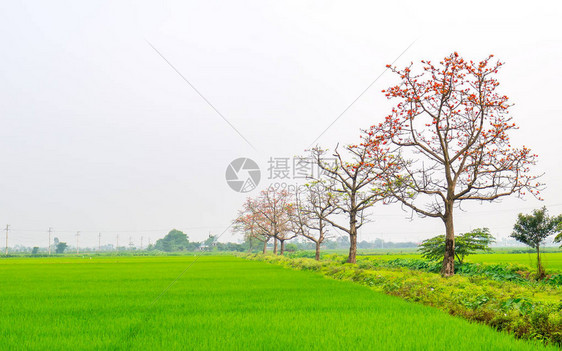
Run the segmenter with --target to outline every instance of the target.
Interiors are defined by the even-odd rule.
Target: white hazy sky
[[[540,157],[537,173],[545,173],[544,201],[505,199],[500,203],[466,205],[467,212],[456,214],[457,233],[487,225],[498,238],[508,236],[517,214],[545,204],[555,214],[562,212],[561,116],[560,87],[562,52],[561,4],[554,1],[515,2],[349,1],[178,1],[150,2],[132,1],[5,1],[0,4],[0,226],[11,224],[10,245],[47,246],[47,228],[54,227],[56,237],[74,244],[74,233],[80,229],[82,245],[96,245],[98,232],[102,232],[102,243],[114,243],[118,233],[124,245],[130,235],[138,246],[141,236],[154,240],[173,228],[185,230],[193,240],[202,240],[209,232],[220,233],[231,221],[247,195],[233,192],[224,181],[227,164],[237,157],[251,157],[265,170],[269,157],[289,157],[301,153],[412,41],[417,40],[395,64],[401,66],[424,59],[438,60],[453,51],[474,60],[493,54],[506,63],[500,74],[501,90],[515,105],[510,111],[521,129],[512,136],[514,144],[530,146]],[[380,91],[397,81],[387,72],[319,139],[322,146],[356,142],[360,130],[378,122],[387,114],[391,106]],[[439,219],[407,219],[408,214],[393,206],[375,206],[374,222],[362,230],[359,240],[420,240],[443,232]],[[257,149],[252,148],[174,72],[145,41],[149,40]],[[221,240],[237,240],[229,232]]]

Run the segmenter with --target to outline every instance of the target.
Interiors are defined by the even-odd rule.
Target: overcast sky
[[[438,60],[455,50],[468,59],[479,60],[492,53],[506,63],[499,76],[501,90],[516,105],[510,110],[520,129],[512,135],[513,144],[531,147],[540,157],[535,173],[545,173],[544,201],[505,199],[500,203],[468,205],[456,215],[456,232],[487,226],[499,238],[508,236],[517,214],[546,204],[553,214],[562,213],[560,67],[562,60],[561,8],[558,2],[505,2],[479,1],[463,2],[399,1],[379,3],[371,1],[181,1],[148,2],[132,1],[3,1],[0,8],[0,227],[11,224],[10,245],[47,246],[47,229],[52,226],[57,237],[73,245],[75,231],[81,231],[80,244],[96,246],[98,233],[102,232],[102,243],[114,243],[118,233],[121,246],[131,238],[137,244],[162,237],[171,227],[183,230],[194,240],[204,239],[209,233],[220,234],[229,224],[247,195],[231,190],[225,180],[226,165],[240,156],[253,158],[262,170],[261,188],[267,184],[268,158],[298,155],[384,71],[385,65],[397,59],[397,67],[425,59]],[[380,121],[392,107],[380,91],[398,81],[387,71],[318,141],[323,146],[356,142],[361,130]],[[410,219],[398,206],[374,207],[374,222],[361,230],[359,240],[418,241],[444,232],[439,219]],[[253,145],[254,149],[150,47],[149,42]],[[241,239],[227,232],[220,241]]]

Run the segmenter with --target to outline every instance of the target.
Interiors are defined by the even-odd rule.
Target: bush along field
[[[499,331],[510,332],[518,338],[539,340],[546,344],[562,345],[562,292],[560,275],[552,276],[544,282],[537,282],[530,279],[527,268],[523,266],[468,264],[461,265],[458,269],[459,274],[445,279],[438,274],[439,268],[438,264],[418,259],[405,259],[381,260],[364,258],[355,265],[346,264],[343,256],[328,256],[326,260],[318,261],[307,258],[289,258],[277,256],[255,254],[243,256],[248,259],[264,261],[296,269],[316,271],[335,279],[352,281],[390,295],[398,296],[407,300],[438,308],[452,315],[459,316],[469,320],[484,323]]]
[[[523,265],[510,263],[496,264],[489,264],[465,262],[455,266],[455,273],[467,276],[479,276],[498,281],[507,281],[514,282],[525,285],[538,285],[545,284],[553,286],[558,286],[562,285],[562,273],[555,271],[549,273],[543,279],[537,280],[535,272],[527,266]],[[426,260],[418,258],[398,258],[389,259],[371,258],[362,258],[357,261],[363,265],[391,268],[401,267],[416,270],[420,270],[432,273],[439,273],[441,268],[440,262]],[[328,257],[337,261],[343,259],[336,256],[330,256]]]

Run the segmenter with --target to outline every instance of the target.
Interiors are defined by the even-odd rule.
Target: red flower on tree
[[[530,167],[536,163],[536,156],[527,147],[515,148],[510,143],[509,132],[517,128],[509,114],[508,97],[497,92],[499,83],[495,77],[503,63],[498,61],[492,62],[492,55],[480,62],[466,61],[455,52],[437,64],[422,60],[422,71],[413,73],[413,64],[401,70],[388,66],[401,79],[401,83],[384,91],[388,99],[396,100],[397,104],[383,122],[371,127],[368,140],[375,148],[381,145],[393,145],[401,156],[396,158],[400,163],[401,171],[388,179],[390,190],[395,198],[421,215],[442,219],[446,229],[446,250],[442,273],[447,276],[454,274],[454,237],[453,214],[454,206],[465,200],[492,201],[511,194],[524,195],[526,191],[538,197],[541,185],[530,171]]]

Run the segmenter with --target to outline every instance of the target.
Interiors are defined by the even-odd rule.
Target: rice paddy
[[[468,256],[466,261],[477,263],[511,263],[525,265],[532,268],[536,268],[537,257],[535,253],[522,253],[518,254],[498,253],[492,254],[479,254]],[[541,260],[544,266],[548,270],[562,270],[562,252],[549,252],[541,254]]]
[[[507,264],[512,263],[526,266],[530,268],[536,268],[537,258],[536,253],[501,253],[501,251],[497,253],[480,253],[467,256],[465,261],[475,263],[500,264]],[[541,254],[541,260],[547,271],[562,271],[562,252],[545,252]],[[376,259],[389,260],[399,258],[414,258],[421,259],[422,256],[413,252],[408,252],[403,254],[387,254],[369,255],[370,258]]]
[[[55,350],[59,349],[108,350],[144,349],[149,350],[189,349],[206,350],[365,350],[536,350],[542,346],[528,341],[516,340],[510,335],[499,333],[487,327],[452,317],[435,309],[381,294],[353,283],[328,279],[314,273],[287,269],[266,263],[225,256],[203,256],[194,263],[195,257],[169,257],[21,258],[0,260],[0,348],[6,350]],[[171,286],[172,282],[184,271],[183,275]]]

